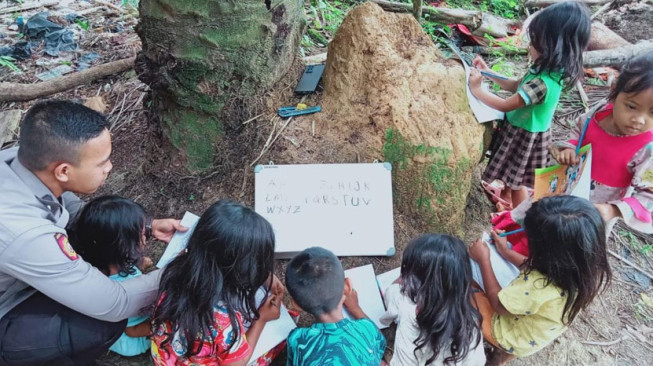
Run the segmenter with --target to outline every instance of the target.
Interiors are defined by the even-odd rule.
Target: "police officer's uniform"
[[[30,171],[19,162],[16,156],[17,148],[0,151],[0,364],[45,364],[47,359],[57,365],[89,363],[108,348],[124,329],[126,318],[137,315],[155,300],[161,270],[122,282],[113,281],[79,257],[68,243],[65,229],[70,217],[75,215],[82,205],[81,200],[68,191],[58,198]]]

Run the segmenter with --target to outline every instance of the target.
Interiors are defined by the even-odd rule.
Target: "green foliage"
[[[600,78],[588,78],[585,80],[585,84],[589,85],[600,86],[604,86],[607,84]]]
[[[625,230],[618,230],[617,235],[619,235],[623,240],[629,247],[629,249],[636,251],[645,256],[650,255],[653,251],[653,244],[646,243],[641,241],[636,235],[629,231]]]
[[[498,16],[509,19],[516,19],[523,11],[523,3],[518,0],[447,0],[446,2],[450,8],[461,8],[471,10],[479,10],[496,14]]]
[[[79,19],[76,19],[75,22],[77,24],[84,30],[86,31],[89,29],[90,25],[90,20],[85,20],[83,21]]]
[[[0,56],[0,67],[6,67],[12,71],[19,73],[23,73],[21,72],[23,71],[12,62],[17,60],[10,56]]]

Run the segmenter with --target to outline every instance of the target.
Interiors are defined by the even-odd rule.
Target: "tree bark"
[[[519,23],[515,21],[501,18],[494,15],[478,11],[446,8],[436,8],[428,6],[422,6],[422,14],[429,14],[430,19],[439,23],[448,24],[456,23],[466,25],[476,35],[482,36],[486,33],[494,37],[505,37],[516,32],[511,28]],[[409,4],[383,0],[370,0],[377,4],[387,11],[394,12],[405,12],[414,13],[413,5]]]
[[[230,128],[230,122],[247,115],[246,111],[254,104],[254,100],[283,76],[291,66],[295,56],[305,21],[302,0],[141,0],[139,5],[140,21],[136,30],[143,44],[136,63],[139,78],[151,87],[151,111],[173,165],[192,173],[207,171],[223,160],[227,141],[225,134]]]

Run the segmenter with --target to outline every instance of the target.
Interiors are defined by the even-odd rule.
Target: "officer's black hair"
[[[340,261],[331,251],[320,247],[313,247],[304,250],[291,259],[286,268],[286,285],[289,293],[298,305],[305,311],[315,316],[319,316],[333,311],[341,302],[344,290],[344,271]]]
[[[214,321],[214,309],[220,302],[227,312],[232,326],[231,340],[226,341],[232,346],[241,335],[237,312],[242,318],[244,323],[250,323],[259,316],[255,294],[273,273],[275,240],[273,229],[267,220],[250,208],[228,200],[221,200],[208,208],[200,218],[189,240],[186,253],[178,256],[165,268],[159,286],[159,303],[155,309],[152,317],[154,334],[165,330],[164,323],[171,323],[170,332],[164,334],[163,346],[173,341],[174,333],[178,331],[183,337],[176,338],[185,341],[184,348],[186,357],[199,353],[203,339],[211,338]]]
[[[126,276],[134,274],[143,257],[143,238],[147,216],[143,207],[132,200],[112,195],[97,197],[86,204],[76,219],[67,229],[71,245],[84,260],[108,275],[111,265],[117,265],[120,276]]]
[[[53,162],[67,162],[73,164],[79,164],[79,151],[82,145],[89,140],[97,137],[109,126],[106,118],[101,114],[81,104],[59,100],[47,100],[36,104],[28,110],[20,127],[20,143],[18,153],[18,159],[26,167],[32,171],[39,171],[44,169]]]

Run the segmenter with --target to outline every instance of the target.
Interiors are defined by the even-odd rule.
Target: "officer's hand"
[[[152,235],[157,239],[164,242],[168,243],[171,239],[173,235],[176,231],[186,232],[189,228],[180,225],[180,220],[172,219],[156,219],[152,221]]]

